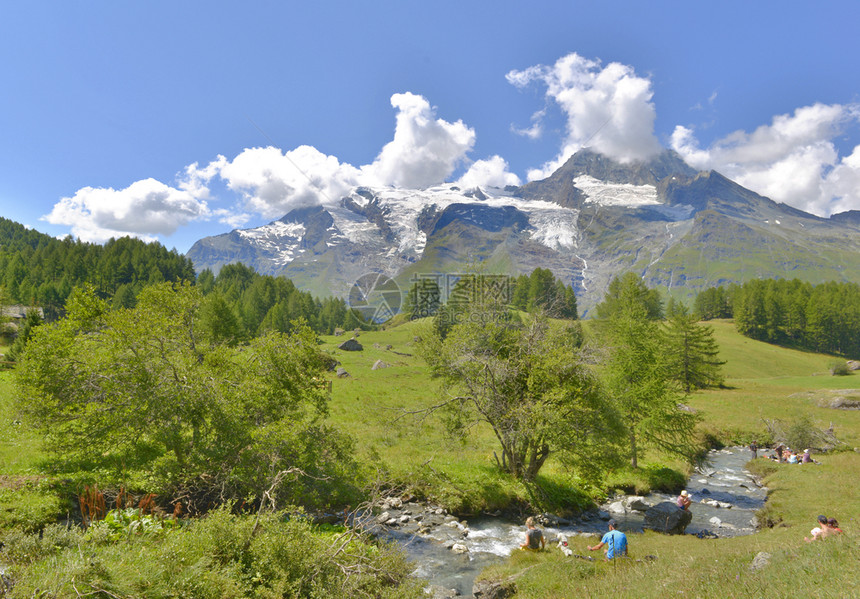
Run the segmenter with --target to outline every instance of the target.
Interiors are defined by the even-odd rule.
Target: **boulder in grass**
[[[645,511],[645,521],[644,526],[650,529],[668,534],[683,534],[687,526],[692,519],[692,513],[688,510],[680,509],[675,503],[666,501],[659,503]]]
[[[750,566],[750,570],[754,572],[762,569],[768,566],[772,557],[771,553],[763,552],[759,552],[755,557],[753,561]]]
[[[381,360],[377,360],[373,365],[371,369],[374,370],[382,369],[391,367],[390,366],[390,365]]]
[[[350,377],[350,375],[342,366],[338,366],[336,372],[336,376],[339,378],[346,378]]]
[[[338,345],[338,349],[345,351],[362,351],[363,347],[356,339],[352,338]]]

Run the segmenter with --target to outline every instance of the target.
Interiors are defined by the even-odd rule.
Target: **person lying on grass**
[[[607,545],[606,554],[606,559],[610,560],[620,556],[627,556],[628,552],[626,535],[622,532],[616,530],[617,523],[613,518],[608,521],[609,531],[603,537],[600,543],[594,546],[587,546],[590,551],[598,550]]]

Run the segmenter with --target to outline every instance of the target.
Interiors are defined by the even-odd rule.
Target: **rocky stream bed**
[[[400,544],[415,564],[415,575],[428,580],[428,587],[434,597],[473,596],[474,581],[481,570],[504,559],[523,542],[525,528],[522,522],[512,522],[501,517],[484,516],[463,520],[449,514],[442,507],[388,498],[373,523],[375,534]],[[756,529],[755,512],[765,504],[766,492],[743,467],[751,457],[748,449],[736,447],[710,451],[705,465],[696,469],[686,487],[693,501],[691,508],[692,518],[684,532],[704,538],[712,538],[752,534]],[[656,493],[642,497],[630,496],[615,497],[595,510],[586,512],[572,521],[544,513],[537,518],[547,539],[547,549],[555,551],[560,535],[567,537],[574,552],[583,552],[586,545],[595,543],[593,538],[578,540],[574,537],[602,535],[606,530],[608,518],[616,518],[620,530],[634,535],[630,540],[631,548],[635,552],[635,533],[641,533],[646,525],[645,513],[652,507],[674,501],[675,495]]]

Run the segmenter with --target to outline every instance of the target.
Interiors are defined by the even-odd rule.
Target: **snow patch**
[[[281,237],[292,237],[300,239],[306,231],[305,227],[302,223],[276,221],[257,228],[238,231],[239,235],[247,239],[253,240],[266,238]]]
[[[299,247],[306,230],[302,223],[276,221],[266,225],[251,229],[237,231],[240,236],[248,240],[259,249],[270,254],[273,263],[285,266],[305,251]]]
[[[652,185],[642,185],[607,183],[587,175],[582,175],[575,178],[573,182],[586,196],[586,203],[594,203],[605,206],[624,206],[633,207],[663,204],[658,200],[656,187]]]

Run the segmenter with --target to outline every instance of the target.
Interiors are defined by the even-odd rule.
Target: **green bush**
[[[803,415],[792,422],[788,427],[785,433],[788,446],[797,451],[807,448],[817,446],[816,442],[821,432],[815,427],[811,418],[809,415]]]
[[[260,517],[234,515],[227,506],[166,534],[127,534],[134,524],[146,520],[117,510],[112,523],[97,526],[100,530],[120,532],[112,542],[95,542],[75,529],[47,529],[43,536],[18,533],[7,537],[1,560],[14,565],[10,572],[16,597],[48,596],[68,599],[99,592],[98,596],[225,598],[276,598],[313,599],[332,598],[417,599],[423,596],[422,583],[410,577],[411,566],[397,547],[378,543],[357,532],[336,527],[318,528],[300,513],[265,514]],[[109,540],[108,536],[99,533],[99,540]]]
[[[2,538],[2,550],[0,550],[0,562],[8,562],[12,564],[27,564],[41,560],[67,548],[77,547],[84,537],[80,528],[56,524],[50,524],[40,533],[32,533],[17,529],[11,531]]]
[[[846,361],[831,361],[828,366],[831,375],[836,376],[848,376],[851,372]]]
[[[169,518],[162,518],[149,514],[142,514],[138,508],[127,508],[108,511],[104,519],[93,522],[87,531],[87,538],[91,540],[97,540],[118,541],[136,535],[158,536],[178,527],[180,521]]]

